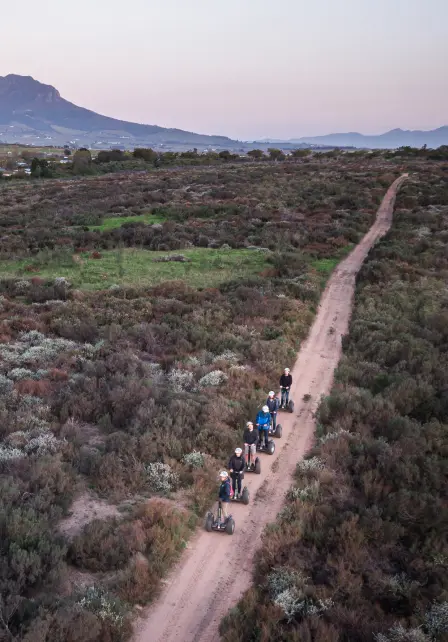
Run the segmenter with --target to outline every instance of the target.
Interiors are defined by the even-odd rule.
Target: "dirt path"
[[[391,225],[396,192],[408,175],[404,175],[393,183],[387,192],[378,211],[374,225],[350,254],[334,271],[322,297],[317,315],[308,337],[300,351],[292,372],[294,382],[291,393],[296,407],[294,414],[280,413],[280,421],[283,427],[283,438],[276,441],[276,453],[272,456],[261,454],[262,475],[246,475],[245,481],[250,490],[251,501],[248,507],[240,504],[231,506],[236,525],[234,536],[218,533],[198,532],[191,541],[180,563],[173,571],[159,600],[150,609],[145,620],[138,623],[133,642],[216,642],[219,638],[218,628],[221,619],[251,584],[253,555],[259,547],[261,534],[267,523],[273,521],[281,507],[297,462],[302,458],[311,444],[314,432],[314,414],[321,396],[330,392],[334,371],[341,355],[341,336],[347,333],[356,276],[368,252],[378,238],[384,235]],[[311,394],[311,401],[302,401],[305,394]]]

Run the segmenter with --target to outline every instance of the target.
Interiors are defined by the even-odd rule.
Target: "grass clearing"
[[[325,258],[316,260],[311,263],[312,268],[316,270],[319,274],[325,276],[329,276],[336,266],[340,261],[340,258],[333,257],[331,258]]]
[[[121,227],[124,223],[133,222],[142,222],[148,225],[162,223],[167,219],[164,216],[149,214],[139,215],[108,217],[103,219],[103,222],[99,225],[89,226],[89,229],[93,231],[107,231]]]
[[[321,276],[328,279],[335,268],[341,261],[344,258],[350,253],[354,246],[354,244],[350,243],[337,251],[336,255],[332,257],[328,258],[317,259],[311,262],[311,267]]]
[[[32,261],[2,262],[0,266],[0,278],[37,276],[43,278],[65,277],[77,288],[89,290],[105,289],[114,284],[125,285],[151,286],[165,281],[176,280],[183,280],[193,287],[213,287],[228,280],[245,277],[258,273],[267,266],[266,253],[249,250],[228,250],[201,248],[173,252],[151,251],[132,248],[105,251],[100,254],[101,258],[95,259],[89,253],[74,255],[70,253],[52,252],[44,252]],[[179,253],[188,258],[189,262],[154,262],[154,259]]]

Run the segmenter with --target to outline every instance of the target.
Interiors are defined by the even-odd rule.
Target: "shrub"
[[[0,394],[2,395],[6,395],[8,394],[12,391],[14,383],[7,377],[4,375],[0,373]]]
[[[16,460],[22,458],[26,456],[22,450],[18,448],[14,448],[0,444],[0,462],[6,462]]]
[[[116,634],[111,638],[119,640],[115,635],[125,634],[128,627],[128,623],[126,617],[126,611],[124,607],[117,598],[115,598],[102,589],[97,587],[89,587],[82,598],[78,602],[79,606],[93,613],[103,622],[111,627],[111,632]]]
[[[321,471],[326,467],[322,459],[316,456],[315,456],[308,459],[304,459],[297,463],[296,469],[298,474],[305,474],[309,472]]]
[[[92,521],[84,527],[82,533],[76,536],[71,543],[68,554],[69,558],[76,566],[96,572],[115,570],[124,566],[129,560],[131,556],[132,542],[126,539],[122,528],[116,519],[103,520],[97,519]]]
[[[48,433],[43,433],[29,440],[24,447],[25,453],[39,456],[43,456],[49,454],[54,454],[63,448],[63,442],[55,438],[54,434]]]
[[[375,634],[375,642],[431,642],[431,640],[420,628],[406,629],[400,624],[398,624],[390,629],[386,634],[381,633]]]
[[[425,625],[430,635],[437,639],[441,636],[448,634],[448,602],[445,601],[441,603],[433,603],[430,609],[425,616]]]
[[[296,487],[291,488],[288,494],[288,498],[293,501],[298,500],[305,502],[312,502],[319,498],[320,485],[318,481],[315,481],[308,485],[302,488]]]
[[[10,379],[17,381],[23,379],[28,379],[32,378],[34,373],[30,370],[25,368],[13,368],[8,374]]]
[[[219,386],[219,385],[227,380],[227,375],[223,372],[219,370],[215,370],[208,373],[201,378],[198,383],[199,387]]]
[[[155,462],[147,465],[146,468],[148,486],[152,491],[167,494],[174,490],[178,482],[178,474],[172,470],[170,465],[159,462]]]
[[[183,462],[188,466],[194,469],[203,468],[205,461],[205,455],[198,451],[193,451],[190,453],[188,453],[183,456]]]
[[[169,373],[168,378],[170,386],[174,392],[182,392],[185,390],[189,390],[193,387],[194,383],[194,378],[193,374],[189,371],[183,371],[178,369],[174,369]]]

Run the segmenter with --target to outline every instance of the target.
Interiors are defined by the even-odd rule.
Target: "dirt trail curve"
[[[248,507],[240,504],[231,506],[236,524],[235,534],[198,532],[191,541],[181,560],[168,579],[161,597],[149,610],[146,618],[137,624],[133,642],[216,642],[219,638],[218,628],[221,619],[251,584],[253,555],[259,547],[261,534],[267,523],[273,521],[281,507],[297,462],[303,457],[312,442],[315,424],[313,416],[321,396],[330,392],[334,371],[341,355],[341,336],[347,333],[356,276],[367,254],[376,241],[387,232],[391,224],[396,194],[403,181],[407,178],[406,174],[396,180],[388,190],[378,211],[375,223],[346,259],[341,262],[332,275],[323,294],[317,315],[308,337],[300,351],[292,372],[294,382],[291,393],[296,408],[294,414],[280,412],[280,421],[283,427],[283,438],[276,441],[276,451],[273,456],[261,455],[262,471],[260,475],[246,475],[245,482],[250,490],[251,502]],[[311,394],[311,401],[303,402],[304,394]],[[257,498],[256,493],[263,485]]]

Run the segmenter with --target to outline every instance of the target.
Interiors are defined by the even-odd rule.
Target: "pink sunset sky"
[[[1,14],[2,53],[0,75],[24,74],[56,87],[64,98],[94,111],[121,119],[249,140],[265,137],[290,138],[346,131],[376,134],[397,127],[408,129],[429,129],[448,124],[448,0],[126,0],[79,0],[70,3],[59,0],[23,0],[8,4]]]

